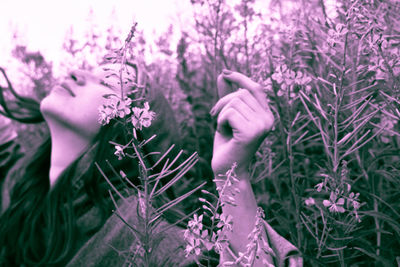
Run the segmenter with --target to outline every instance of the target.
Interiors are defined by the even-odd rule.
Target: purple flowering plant
[[[161,205],[155,205],[157,198],[183,177],[199,160],[196,152],[182,162],[178,167],[173,166],[180,156],[181,152],[171,161],[165,160],[172,149],[173,145],[163,153],[153,151],[145,153],[143,148],[157,136],[155,135],[143,140],[139,139],[137,132],[150,127],[157,114],[152,110],[146,98],[145,86],[140,84],[137,78],[135,81],[132,77],[138,77],[138,73],[131,73],[127,66],[127,53],[131,45],[131,41],[134,36],[137,24],[135,23],[132,27],[124,44],[120,49],[114,50],[105,56],[107,64],[104,70],[108,72],[103,81],[104,85],[112,87],[118,85],[120,94],[115,93],[104,95],[105,103],[99,107],[99,123],[104,126],[114,120],[125,125],[126,136],[130,138],[129,142],[125,144],[120,144],[110,140],[110,144],[115,147],[115,155],[120,160],[131,159],[137,163],[140,171],[139,177],[140,185],[134,185],[131,181],[132,177],[128,177],[121,169],[119,173],[112,166],[108,166],[126,183],[126,185],[137,197],[136,209],[140,224],[132,225],[126,220],[125,215],[119,208],[122,203],[116,201],[114,195],[117,194],[122,200],[123,204],[132,193],[127,194],[125,190],[118,190],[104,173],[99,165],[95,163],[97,167],[111,187],[110,196],[115,206],[115,214],[131,229],[137,244],[128,251],[120,252],[128,261],[135,265],[152,266],[157,260],[153,255],[157,249],[158,241],[167,230],[176,224],[159,227],[163,214],[177,205],[204,185],[203,183],[182,195]],[[157,161],[151,166],[147,164],[146,157],[159,156]],[[165,164],[161,172],[155,174],[152,170],[159,164]],[[168,183],[162,184],[161,179],[167,176],[173,176]],[[192,226],[201,229],[201,223],[195,222]],[[197,244],[195,239],[191,244],[193,249],[197,249]],[[163,259],[163,264],[169,263],[169,259]],[[116,65],[117,68],[109,68],[109,64]],[[137,72],[137,66],[133,67]]]

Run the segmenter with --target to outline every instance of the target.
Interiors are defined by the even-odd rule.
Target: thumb
[[[232,87],[232,82],[224,78],[224,74],[228,74],[232,71],[227,70],[223,70],[223,74],[220,74],[217,79],[218,98],[219,99],[230,93],[234,92],[233,85]]]

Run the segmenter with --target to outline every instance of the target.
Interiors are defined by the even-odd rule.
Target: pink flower
[[[109,112],[106,111],[108,110],[103,107],[105,106],[100,106],[98,110],[99,110],[99,116],[98,121],[101,125],[105,125],[108,124],[113,117],[112,116],[111,117]]]
[[[233,225],[232,216],[230,215],[226,216],[223,212],[220,217],[220,221],[218,222],[217,227],[220,228],[222,227],[227,230],[232,231],[233,227]]]
[[[322,183],[317,184],[315,187],[317,191],[317,192],[321,192],[322,189],[324,185],[324,182],[320,182]]]
[[[358,198],[360,194],[358,193],[354,194],[354,192],[351,192],[349,196],[348,203],[350,203],[353,207],[354,210],[358,210],[360,207],[360,203],[358,202]]]
[[[123,101],[119,100],[118,101],[116,104],[116,114],[121,118],[125,117],[125,116],[130,114],[131,110],[130,111],[130,106],[132,102],[132,101],[130,98],[126,97]]]
[[[282,84],[280,83],[284,82],[284,77],[285,73],[287,70],[288,69],[286,65],[285,64],[280,66],[278,66],[275,70],[275,72],[276,73],[272,74],[271,78],[277,82],[278,84]]]
[[[345,209],[343,207],[345,200],[344,202],[344,198],[341,198],[337,199],[337,195],[336,193],[332,191],[330,195],[330,199],[329,200],[325,200],[324,199],[323,204],[325,207],[329,207],[329,211],[333,213],[339,212],[340,213],[346,212],[345,211]]]
[[[202,230],[203,226],[202,224],[203,214],[199,216],[196,214],[194,214],[194,218],[188,222],[188,226],[192,231],[194,233],[200,235],[200,231]]]
[[[197,255],[200,255],[201,251],[200,245],[201,245],[200,239],[192,238],[186,241],[188,242],[185,250],[186,254],[186,257],[193,253]]]
[[[131,98],[126,97],[123,101],[118,96],[111,94],[113,95],[107,95],[103,96],[107,99],[107,102],[100,107],[99,108],[99,117],[98,122],[103,125],[105,125],[109,123],[111,119],[118,117],[122,118],[131,113],[130,106],[132,102]]]
[[[310,197],[309,198],[305,200],[305,205],[307,206],[311,206],[315,205],[315,201],[314,198]]]
[[[151,111],[148,102],[144,103],[144,108],[140,108],[136,107],[132,108],[133,114],[131,119],[133,126],[137,129],[142,130],[142,127],[146,127],[146,128],[150,126],[152,121],[155,117],[155,112]]]

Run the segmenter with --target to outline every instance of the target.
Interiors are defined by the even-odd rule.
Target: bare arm
[[[212,167],[215,175],[225,173],[236,161],[237,167],[238,187],[240,191],[235,197],[236,206],[227,205],[223,207],[223,213],[232,216],[233,226],[233,231],[227,235],[232,249],[236,254],[245,251],[248,243],[248,236],[254,227],[257,210],[257,204],[249,179],[249,175],[247,167],[252,157],[265,137],[267,133],[272,127],[274,121],[274,117],[268,106],[266,96],[261,86],[242,74],[235,72],[224,71],[218,78],[218,91],[221,98],[211,111],[211,114],[218,117],[217,131],[214,139],[214,147],[212,163]],[[236,83],[242,88],[234,93],[228,83]],[[260,260],[256,260],[255,266],[266,266]],[[262,232],[263,237],[266,238],[265,232]],[[228,255],[224,255],[225,259]]]

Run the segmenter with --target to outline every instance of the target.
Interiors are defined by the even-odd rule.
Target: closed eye
[[[103,80],[100,80],[100,84],[108,88],[112,89],[111,85],[107,83]]]

